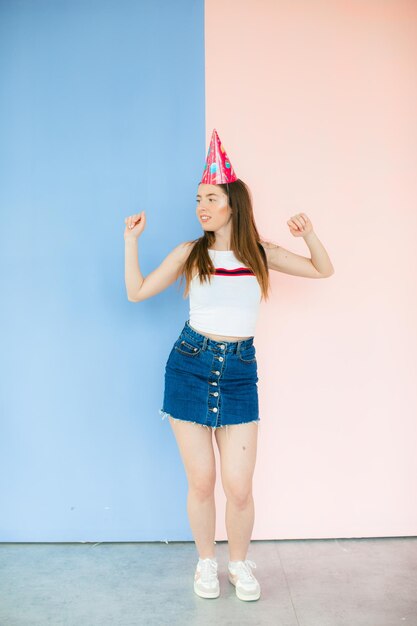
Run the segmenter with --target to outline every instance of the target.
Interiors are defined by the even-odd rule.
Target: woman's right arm
[[[172,284],[179,277],[181,268],[191,250],[192,245],[191,242],[184,242],[175,247],[165,258],[159,266],[144,278],[140,270],[138,258],[138,238],[134,237],[125,237],[125,281],[128,300],[132,302],[139,302],[158,294]]]
[[[180,276],[182,266],[191,250],[193,245],[193,242],[183,242],[171,251],[157,268],[144,278],[140,270],[138,258],[138,239],[145,229],[146,223],[146,215],[144,210],[139,214],[135,214],[125,218],[125,230],[124,234],[125,244],[125,281],[128,300],[134,302],[139,302],[158,294],[169,286]]]

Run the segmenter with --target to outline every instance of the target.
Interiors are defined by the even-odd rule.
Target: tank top
[[[189,295],[189,323],[194,329],[209,333],[228,336],[254,336],[261,298],[261,289],[255,274],[251,269],[243,265],[236,257],[233,251],[222,251],[207,249],[215,268],[215,273],[211,275],[211,284],[207,280],[200,284],[199,275],[195,275],[191,281]]]

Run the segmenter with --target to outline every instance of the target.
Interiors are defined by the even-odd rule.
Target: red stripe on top
[[[253,271],[250,268],[242,267],[231,269],[224,268],[220,267],[221,268],[215,268],[215,270],[214,274],[219,275],[239,276],[242,275],[255,275]]]

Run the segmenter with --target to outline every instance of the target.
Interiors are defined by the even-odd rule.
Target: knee
[[[193,494],[198,500],[203,501],[213,496],[214,492],[215,482],[215,475],[211,474],[208,475],[200,474],[191,478],[189,482],[189,487]]]
[[[225,491],[227,499],[230,502],[237,508],[242,509],[246,508],[250,502],[252,498],[252,484],[243,484],[237,481],[235,482],[230,482],[225,485]]]

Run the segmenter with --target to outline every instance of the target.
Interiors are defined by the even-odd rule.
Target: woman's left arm
[[[296,254],[280,246],[271,246],[267,244],[264,246],[268,262],[268,268],[293,275],[310,278],[323,278],[331,276],[334,272],[334,268],[326,251],[313,229],[311,221],[305,213],[300,213],[289,219],[287,223],[293,236],[302,236],[304,239],[311,253],[311,258]]]

